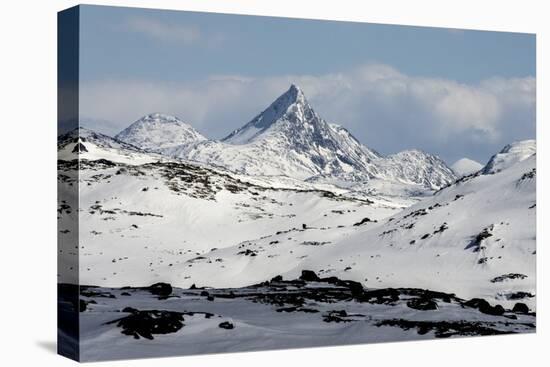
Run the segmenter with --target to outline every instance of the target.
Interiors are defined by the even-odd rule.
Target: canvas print
[[[79,6],[59,13],[58,251],[59,354],[82,361],[267,350],[536,332],[536,130],[535,35],[530,34],[97,6]]]

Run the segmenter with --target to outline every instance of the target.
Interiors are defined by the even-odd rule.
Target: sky
[[[109,135],[114,135],[144,115],[155,111],[178,116],[210,139],[219,139],[248,122],[294,83],[300,86],[313,108],[327,121],[344,126],[362,143],[386,155],[414,147],[439,156],[451,164],[462,156],[484,163],[505,145],[515,140],[535,138],[535,99],[536,94],[535,35],[527,34],[312,20],[82,5],[80,15],[80,113],[82,125]]]

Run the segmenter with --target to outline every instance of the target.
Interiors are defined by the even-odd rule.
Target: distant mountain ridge
[[[137,146],[145,150],[163,154],[172,157],[197,161],[223,167],[237,173],[258,176],[286,176],[302,180],[318,177],[334,178],[344,181],[358,182],[376,178],[423,185],[431,189],[438,189],[454,181],[457,175],[438,157],[418,150],[405,151],[385,157],[363,145],[347,130],[339,125],[328,123],[314,111],[301,89],[294,84],[263,111],[246,124],[219,141],[208,140],[189,125],[174,117],[160,114],[148,115],[116,135],[117,139]]]

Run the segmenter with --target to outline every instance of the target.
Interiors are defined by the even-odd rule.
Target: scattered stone
[[[364,218],[360,221],[356,223],[353,224],[353,226],[360,226],[367,223],[372,222],[376,223],[378,221],[376,220],[371,220],[370,218],[366,217]]]
[[[278,275],[274,277],[271,280],[271,282],[281,282],[283,281],[283,277],[280,275]]]
[[[529,292],[519,291],[515,292],[514,292],[506,294],[505,296],[507,300],[517,300],[527,298],[533,298],[535,295]]]
[[[401,319],[391,319],[389,320],[383,320],[377,323],[376,326],[389,326],[398,327],[404,330],[416,329],[419,335],[424,335],[432,331],[434,332],[434,336],[438,338],[444,338],[454,336],[494,335],[511,334],[515,332],[509,331],[504,331],[494,328],[491,324],[479,322],[455,321],[416,321]]]
[[[320,281],[320,279],[315,272],[314,272],[310,270],[302,270],[302,271],[301,275],[299,279],[306,281]]]
[[[131,313],[128,316],[105,323],[110,324],[116,323],[118,327],[122,328],[122,334],[132,336],[136,339],[140,339],[142,337],[150,340],[154,339],[153,334],[165,334],[177,332],[179,330],[184,326],[183,321],[184,321],[183,314],[179,312],[152,310],[141,311],[127,306],[122,312]]]
[[[448,229],[448,226],[446,222],[444,222],[438,229],[433,232],[434,235],[438,233],[442,233],[444,231]]]
[[[477,309],[481,312],[487,314],[496,316],[500,316],[504,314],[505,310],[501,305],[491,306],[486,300],[478,298],[474,298],[470,300],[463,303],[465,306],[470,307]]]
[[[338,323],[343,322],[349,322],[353,321],[345,318],[349,316],[345,310],[338,310],[340,311],[333,310],[335,311],[330,311],[323,316],[323,321],[328,323],[329,322],[334,322]]]
[[[523,279],[527,278],[527,275],[522,274],[518,273],[510,273],[499,276],[498,276],[490,280],[491,283],[504,282],[502,281],[517,279]]]
[[[239,255],[250,256],[252,257],[257,256],[257,252],[253,250],[247,249],[242,251],[241,251],[236,254]]]
[[[400,292],[396,289],[392,288],[381,289],[371,290],[363,292],[359,300],[361,301],[380,304],[392,304],[399,300],[399,296]]]
[[[321,242],[317,241],[305,241],[301,243],[301,245],[312,246],[320,246],[331,243],[328,241]]]
[[[414,309],[419,310],[425,311],[428,310],[434,310],[438,309],[437,303],[434,301],[430,299],[424,298],[414,298],[408,301],[407,302],[407,306]]]
[[[478,252],[481,248],[482,242],[488,238],[493,236],[492,232],[494,228],[494,225],[490,225],[482,230],[481,232],[477,234],[465,248],[465,250],[472,248],[474,252]]]
[[[218,326],[223,329],[234,329],[235,326],[231,322],[225,321],[221,323]]]
[[[519,313],[526,314],[530,312],[529,307],[524,303],[519,302],[515,304],[512,310],[515,313]]]
[[[171,285],[167,283],[158,282],[150,286],[149,286],[148,290],[153,294],[158,296],[165,297],[170,296],[173,290]]]

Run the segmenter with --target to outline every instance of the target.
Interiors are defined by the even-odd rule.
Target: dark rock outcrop
[[[158,282],[150,286],[149,286],[148,290],[153,294],[158,296],[165,297],[171,295],[173,290],[171,285],[167,283]]]

